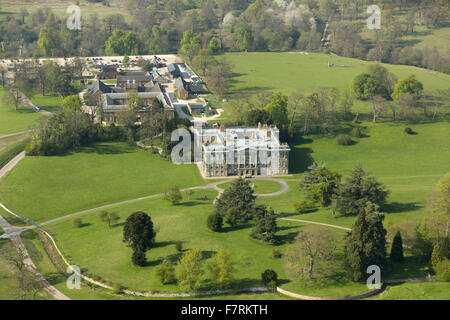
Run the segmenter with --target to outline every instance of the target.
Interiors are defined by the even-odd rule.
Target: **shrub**
[[[114,283],[112,286],[113,291],[115,294],[119,294],[123,292],[124,288],[124,287],[117,283]]]
[[[405,131],[404,129],[405,133],[409,134],[413,134],[414,133],[412,129],[408,127],[406,129],[405,127]]]
[[[262,282],[264,286],[272,286],[272,288],[274,283],[276,287],[277,281],[277,274],[274,270],[270,269],[266,269],[261,275]]]
[[[273,249],[272,252],[273,257],[276,258],[282,258],[282,253],[277,249]]]
[[[175,280],[174,267],[170,260],[164,260],[160,265],[155,268],[154,272],[154,276],[158,278],[163,285],[166,284],[173,282]]]
[[[349,135],[345,134],[339,134],[337,137],[337,143],[340,145],[350,145],[352,142],[352,140]]]
[[[82,226],[82,222],[81,218],[74,218],[73,221],[73,225],[78,228],[80,228]]]
[[[175,245],[177,252],[182,252],[183,248],[183,246],[182,241],[176,241]]]
[[[358,128],[356,127],[351,130],[351,134],[353,137],[357,137],[357,138],[361,137],[361,130]]]
[[[214,232],[217,232],[221,230],[223,225],[223,219],[221,215],[217,213],[213,213],[209,215],[207,219],[207,225],[210,230]]]
[[[450,281],[450,261],[449,259],[445,259],[441,261],[435,266],[436,274],[437,278],[444,281]]]
[[[303,200],[300,201],[294,204],[294,207],[297,212],[301,214],[301,213],[305,213],[310,212],[316,209],[315,204],[312,202],[310,202]]]

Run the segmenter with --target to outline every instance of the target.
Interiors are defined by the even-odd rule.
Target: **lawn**
[[[20,299],[21,293],[18,281],[14,273],[14,268],[10,261],[7,260],[4,255],[0,255],[0,300],[15,300]],[[17,254],[16,248],[12,244],[10,240],[6,240],[0,239],[0,249],[1,251],[5,250],[8,254],[15,255]],[[48,293],[41,289],[37,294],[35,298],[40,300],[45,299],[50,299]],[[30,296],[27,297],[30,298]]]
[[[195,195],[176,207],[161,198],[155,198],[118,206],[108,210],[118,213],[121,219],[117,225],[110,228],[99,220],[95,212],[80,215],[83,225],[80,229],[74,227],[71,218],[46,226],[55,237],[60,248],[69,259],[71,264],[78,265],[90,274],[101,277],[104,281],[116,283],[135,290],[161,292],[181,292],[176,284],[162,286],[153,275],[153,270],[165,257],[175,262],[181,257],[175,247],[176,241],[182,241],[184,250],[200,247],[206,260],[220,248],[226,248],[230,250],[237,267],[235,288],[242,288],[260,286],[260,275],[266,268],[272,268],[278,273],[281,287],[294,291],[300,288],[297,282],[292,282],[286,273],[284,260],[272,257],[272,251],[275,247],[282,252],[286,250],[292,240],[303,226],[301,224],[287,221],[279,221],[278,244],[274,246],[252,239],[249,235],[251,231],[251,223],[233,228],[227,226],[223,232],[213,233],[206,226],[206,216],[213,211],[212,201],[217,194],[215,190],[195,191]],[[141,210],[148,213],[159,230],[154,248],[147,252],[148,265],[142,268],[135,268],[131,262],[131,250],[122,241],[123,222],[130,213]],[[322,296],[330,295],[335,296],[359,294],[367,291],[365,285],[349,283],[346,279],[339,278],[326,286],[311,286],[303,288],[305,294],[312,293]],[[336,232],[341,239],[346,232],[330,229],[330,232]],[[209,200],[204,199],[207,194]]]
[[[430,124],[417,124],[412,126],[417,133],[416,135],[408,135],[403,132],[404,125],[388,123],[384,124],[365,124],[365,138],[353,138],[356,142],[350,146],[341,146],[337,144],[333,136],[311,136],[303,138],[303,143],[299,144],[291,151],[290,162],[290,171],[294,174],[292,178],[286,178],[291,188],[289,192],[273,199],[259,198],[257,202],[272,205],[274,209],[291,217],[351,227],[354,217],[332,217],[329,207],[314,212],[300,215],[296,215],[293,204],[297,201],[306,197],[297,186],[302,174],[311,163],[323,161],[329,168],[347,177],[353,168],[358,164],[362,164],[364,170],[370,173],[386,185],[390,192],[387,205],[383,210],[387,212],[386,221],[395,225],[403,221],[413,220],[419,221],[427,214],[426,203],[433,189],[441,177],[450,170],[450,122],[442,122]]]
[[[35,105],[46,111],[51,112],[55,112],[61,109],[62,102],[62,98],[59,96],[45,95],[44,97],[42,94],[36,93],[30,97],[30,99],[34,105]]]
[[[253,188],[255,194],[264,194],[277,192],[281,188],[279,184],[275,182],[270,181],[258,180],[250,180],[250,185],[254,187]],[[224,189],[228,188],[231,184],[233,182],[227,182],[219,185],[217,186],[223,189]]]
[[[163,192],[173,185],[177,185],[181,188],[206,184],[199,173],[196,165],[176,165],[151,153],[123,143],[103,143],[81,148],[79,151],[62,156],[40,157],[27,157],[22,161],[5,177],[0,182],[0,201],[12,210],[37,222],[43,222],[67,214],[108,204]]]
[[[81,10],[81,14],[91,14],[96,13],[101,17],[103,17],[112,14],[119,14],[124,15],[126,19],[130,16],[128,14],[124,9],[122,1],[116,0],[109,0],[110,6],[108,7],[101,4],[103,3],[94,3],[86,1],[81,1],[69,3],[67,1],[61,0],[40,1],[36,0],[29,1],[17,0],[2,1],[0,13],[0,20],[7,16],[14,16],[19,17],[19,15],[21,8],[26,7],[26,8],[30,14],[40,8],[44,9],[49,8],[59,17],[69,17],[66,11],[69,6],[77,3]]]
[[[397,285],[389,286],[379,295],[371,299],[378,300],[450,300],[450,282],[428,282],[426,283],[405,283]]]
[[[355,76],[366,71],[366,66],[374,62],[323,54],[293,52],[281,53],[253,52],[251,53],[231,53],[223,55],[232,65],[233,78],[232,87],[232,93],[256,92],[262,90],[280,91],[289,94],[299,88],[308,89],[313,89],[321,87],[335,87],[342,91],[349,88]],[[410,66],[383,64],[387,69],[395,74],[400,79],[412,73],[423,83],[425,90],[447,89],[450,79],[450,75],[433,72],[428,70]],[[328,62],[346,66],[328,68]]]
[[[12,133],[20,132],[34,128],[38,126],[37,120],[42,117],[40,114],[28,108],[26,108],[20,104],[18,110],[15,110],[15,106],[6,102],[5,94],[5,89],[0,88],[0,136]]]

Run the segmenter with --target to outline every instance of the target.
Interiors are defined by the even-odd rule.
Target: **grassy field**
[[[0,11],[0,19],[3,19],[7,16],[19,16],[20,10],[24,7],[31,13],[40,8],[50,8],[56,15],[62,19],[69,16],[66,12],[68,6],[75,4],[75,2],[71,3],[63,0],[51,0],[45,1],[33,0],[29,1],[19,0],[6,0],[1,2]],[[103,3],[93,3],[82,0],[77,3],[81,10],[81,14],[88,14],[96,13],[101,17],[113,14],[120,14],[128,17],[128,13],[124,8],[124,3],[119,0],[110,0],[110,6],[108,7],[101,4]]]
[[[329,168],[342,174],[345,178],[357,164],[362,164],[364,170],[370,173],[386,185],[391,192],[388,198],[388,205],[383,209],[387,212],[386,221],[395,225],[403,221],[411,220],[420,221],[427,213],[426,204],[435,185],[444,174],[450,171],[450,123],[444,122],[431,124],[418,124],[413,127],[418,135],[408,135],[403,132],[404,126],[392,124],[366,124],[364,131],[366,137],[355,139],[355,145],[347,146],[341,146],[337,144],[335,138],[330,136],[312,136],[304,138],[304,143],[295,146],[291,153],[290,162],[292,178],[287,178],[291,187],[289,192],[274,199],[259,198],[256,202],[269,204],[273,206],[275,210],[297,218],[351,227],[354,217],[345,217],[333,218],[328,207],[314,212],[296,216],[293,204],[304,197],[298,186],[299,178],[311,163],[321,161],[326,162]]]
[[[220,248],[229,248],[237,267],[235,287],[242,288],[260,286],[260,275],[266,268],[273,268],[279,275],[281,286],[293,290],[299,289],[298,283],[292,281],[286,273],[283,259],[274,258],[271,252],[275,248],[283,252],[289,247],[291,241],[303,226],[301,224],[287,221],[279,221],[278,244],[274,246],[250,239],[251,223],[233,228],[227,226],[223,232],[213,234],[206,226],[206,216],[213,211],[212,200],[218,194],[215,190],[197,191],[192,198],[177,206],[173,206],[161,198],[151,199],[110,208],[122,218],[117,225],[110,228],[98,219],[95,212],[81,215],[83,227],[75,228],[70,219],[50,224],[48,228],[56,238],[59,246],[72,263],[79,265],[89,273],[100,277],[105,281],[111,281],[135,290],[162,292],[180,292],[176,284],[162,286],[153,275],[153,270],[165,257],[175,262],[181,257],[175,247],[175,241],[182,241],[183,249],[198,248],[202,250],[205,260]],[[149,214],[159,230],[155,247],[147,252],[148,264],[142,268],[137,268],[131,265],[131,250],[121,241],[123,221],[133,212],[143,210]],[[330,295],[335,296],[357,294],[368,290],[364,285],[350,283],[343,278],[333,280],[333,286],[305,287],[304,291],[324,296]],[[345,232],[329,230],[335,232],[342,238]],[[208,195],[209,200],[204,200],[204,195]]]
[[[435,282],[431,283],[405,283],[397,285],[387,287],[385,291],[372,299],[377,300],[449,300],[450,284],[449,282]]]
[[[5,93],[4,89],[0,87],[0,135],[4,135],[23,131],[37,127],[38,124],[37,121],[42,116],[40,114],[30,109],[24,107],[23,105],[19,105],[19,109],[15,110],[15,106],[6,102]]]
[[[20,291],[18,281],[14,273],[14,268],[10,261],[8,261],[4,255],[0,255],[0,300],[15,300],[20,299],[22,292]],[[17,254],[16,249],[9,240],[0,239],[0,250],[4,250],[9,254],[13,255]],[[52,299],[45,290],[41,290],[36,294],[35,299],[42,300]]]
[[[42,157],[27,157],[11,172],[0,181],[0,200],[15,211],[37,222],[42,222],[66,214],[120,201],[163,192],[172,186],[187,187],[205,184],[195,165],[182,165],[178,166],[169,161],[164,160],[153,154],[125,144],[117,143],[103,143],[82,148],[79,152],[62,156]]]
[[[296,52],[282,53],[251,52],[253,53],[231,53],[223,55],[233,66],[233,80],[232,93],[254,92],[262,90],[280,91],[289,94],[299,88],[308,89],[314,89],[320,87],[335,87],[341,90],[349,88],[355,76],[366,71],[366,66],[374,62],[363,61],[356,59],[320,54]],[[414,73],[417,79],[423,83],[425,90],[447,89],[449,85],[450,75],[435,72],[415,67],[398,65],[383,64],[388,70],[392,72],[400,79]],[[328,68],[328,62],[345,66]]]
[[[62,102],[62,98],[59,96],[50,96],[46,95],[44,96],[41,94],[36,93],[30,97],[30,99],[34,105],[35,105],[46,111],[50,112],[54,112],[58,111],[61,107]]]

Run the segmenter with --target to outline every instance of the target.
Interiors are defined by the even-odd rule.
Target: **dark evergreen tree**
[[[207,219],[207,224],[208,228],[212,231],[217,232],[221,230],[223,225],[223,219],[221,215],[216,212],[210,214]]]
[[[327,168],[325,163],[321,163],[317,164],[315,163],[308,167],[308,171],[304,174],[300,183],[300,187],[308,193],[308,197],[318,204],[323,206],[331,203],[332,194],[333,195],[337,189],[339,185],[341,177],[338,173],[332,171]]]
[[[275,234],[277,230],[276,218],[274,212],[271,208],[267,208],[264,206],[256,206],[253,210],[254,223],[253,228],[251,233],[251,237],[268,242],[273,243],[275,240]]]
[[[230,209],[232,208],[239,212],[240,216],[239,221],[246,221],[252,219],[252,209],[256,198],[253,194],[254,192],[250,185],[250,181],[240,178],[231,182],[231,186],[226,189],[220,198],[218,198],[215,205],[218,213],[222,215],[222,216],[226,216]]]
[[[133,250],[133,254],[132,259],[134,265],[139,266],[143,266],[145,263],[145,252],[153,246],[154,239],[156,234],[153,228],[153,223],[150,217],[146,213],[142,212],[135,212],[127,218],[124,226],[123,235],[123,241],[127,243]]]
[[[277,281],[277,274],[274,270],[270,269],[266,269],[261,275],[262,282],[264,286],[268,286],[275,285],[276,287]]]
[[[382,268],[386,260],[386,231],[383,226],[384,214],[380,213],[376,204],[368,202],[363,210],[359,214],[352,228],[352,231],[346,236],[345,255],[345,265],[350,278],[354,281],[360,281],[366,278],[367,274],[367,267],[371,265],[376,265]]]
[[[403,252],[403,243],[400,231],[398,231],[394,237],[391,249],[390,256],[391,261],[396,262],[402,262],[404,257]]]
[[[369,202],[382,206],[386,201],[387,196],[389,192],[387,191],[385,186],[377,181],[374,177],[369,177],[359,164],[351,174],[350,178],[348,178],[344,184],[341,184],[334,197],[336,204],[336,210],[343,215],[356,215],[363,211],[368,201]]]

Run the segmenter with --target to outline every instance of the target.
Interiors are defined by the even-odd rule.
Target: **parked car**
[[[40,112],[41,109],[39,108],[41,107],[35,106],[34,109],[36,112]]]

